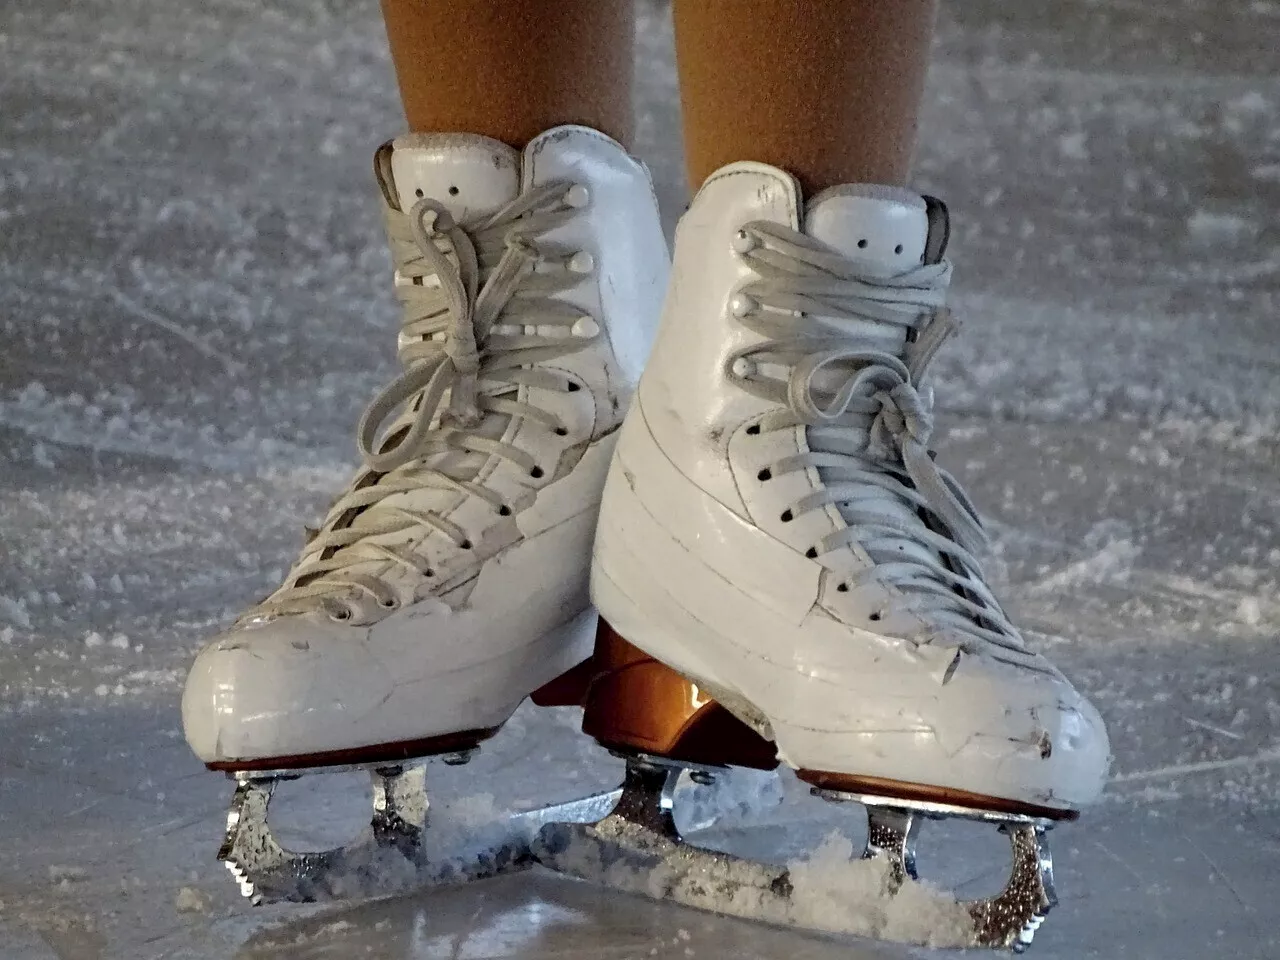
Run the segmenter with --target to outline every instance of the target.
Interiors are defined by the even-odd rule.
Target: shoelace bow
[[[501,440],[492,418],[532,420],[562,434],[565,428],[553,413],[514,398],[519,386],[572,391],[577,385],[536,365],[586,348],[599,337],[594,320],[554,296],[582,279],[569,273],[573,252],[534,239],[567,222],[577,212],[566,198],[573,184],[557,181],[530,189],[476,225],[456,225],[443,205],[429,198],[419,199],[407,213],[385,208],[403,314],[398,353],[404,371],[374,397],[362,416],[356,433],[366,468],[331,508],[321,527],[310,539],[286,586],[246,615],[255,617],[320,608],[339,621],[352,615],[345,597],[365,592],[388,610],[399,603],[396,593],[378,573],[400,565],[427,579],[435,574],[427,560],[405,543],[379,543],[371,538],[419,529],[438,531],[463,550],[472,546],[462,528],[434,510],[393,502],[394,496],[432,488],[481,499],[499,513],[508,509],[499,495],[472,480],[488,456],[510,461],[537,476],[538,464],[527,451]],[[402,413],[384,430],[389,418],[404,405]],[[537,264],[550,264],[552,269],[534,271]]]
[[[930,361],[957,325],[943,305],[951,270],[949,262],[919,266],[887,279],[870,276],[853,261],[802,233],[762,220],[743,228],[743,257],[759,278],[742,287],[733,312],[743,324],[766,340],[733,353],[729,377],[740,388],[782,407],[761,419],[761,431],[807,426],[812,448],[769,466],[771,476],[817,468],[825,479],[821,487],[788,508],[784,520],[835,504],[847,523],[822,539],[809,553],[814,557],[858,542],[876,564],[866,575],[900,588],[913,611],[969,648],[995,646],[1021,662],[1026,655],[1023,641],[986,585],[977,555],[986,547],[986,536],[975,508],[956,480],[936,464],[928,447],[933,425],[931,390],[922,386]],[[868,334],[869,322],[887,331],[884,345]],[[900,343],[905,332],[908,346],[902,359],[885,344]],[[789,371],[772,377],[765,369]]]

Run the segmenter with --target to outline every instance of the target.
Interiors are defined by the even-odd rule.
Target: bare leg
[[[633,71],[634,9],[630,0],[381,0],[397,79],[411,132],[463,132],[483,134],[519,147],[546,129],[566,122],[591,126],[627,144],[632,134],[631,84]]]
[[[690,182],[696,188],[717,168],[735,160],[757,160],[780,166],[796,175],[809,193],[837,184],[856,182],[903,184],[909,169],[935,17],[935,0],[675,0],[674,14]]]

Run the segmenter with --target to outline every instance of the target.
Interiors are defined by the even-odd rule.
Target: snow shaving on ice
[[[788,921],[797,926],[935,946],[948,946],[963,943],[972,923],[967,908],[926,881],[904,883],[895,891],[891,862],[886,859],[857,860],[853,842],[838,832],[831,832],[806,858],[787,863],[792,889]]]

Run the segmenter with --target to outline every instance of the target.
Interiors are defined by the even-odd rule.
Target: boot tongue
[[[857,263],[860,271],[869,279],[892,277],[923,264],[930,239],[930,214],[924,198],[903,188],[874,185],[847,185],[829,189],[812,197],[806,208],[804,232]],[[902,358],[906,347],[906,329],[898,325],[867,320],[841,324],[864,346]],[[911,505],[870,485],[861,486],[861,495],[875,499],[882,515],[897,517],[906,528],[920,521]],[[811,427],[807,432],[808,447],[815,452],[849,453],[848,428]],[[898,540],[895,559],[937,560],[933,550],[905,536]],[[831,370],[827,377],[817,379],[815,387],[836,392],[849,371]],[[841,469],[819,468],[819,477],[828,484],[846,479]],[[847,502],[838,507],[848,522],[858,523],[856,512]],[[853,444],[861,447],[862,437]],[[913,316],[915,309],[904,308]]]
[[[929,237],[929,218],[926,203],[921,196],[899,187],[859,184],[833,187],[814,196],[807,204],[803,228],[805,233],[855,262],[860,272],[869,279],[893,277],[922,264]],[[845,320],[839,325],[867,347],[902,358],[906,347],[906,327],[884,322]],[[903,311],[913,318],[916,311],[904,306]]]
[[[409,134],[393,140],[388,158],[376,162],[377,176],[389,203],[407,212],[419,198],[428,198],[446,208],[459,226],[474,225],[517,197],[520,187],[520,154],[502,142],[477,134]],[[446,513],[463,499],[456,491],[438,487],[424,487],[417,490],[393,494],[380,503],[378,509],[395,505],[403,509]],[[431,466],[458,477],[473,478],[486,462],[486,454],[454,450],[430,459]],[[508,424],[507,416],[491,415],[470,432],[492,439],[501,438]],[[388,438],[404,433],[416,418],[415,403],[409,403],[384,433]],[[380,563],[370,563],[369,570],[377,569]],[[375,537],[369,538],[377,543],[386,538]],[[389,538],[394,543],[401,536]]]
[[[858,262],[870,277],[885,277],[896,275],[922,263],[929,235],[929,219],[926,203],[922,197],[904,188],[875,185],[845,185],[831,188],[816,195],[807,203],[804,232]]]
[[[420,197],[427,197],[443,205],[459,224],[473,223],[491,214],[517,196],[520,183],[519,153],[504,143],[484,136],[463,134],[410,134],[394,140],[390,159],[389,198],[398,200],[399,209],[407,211]]]
[[[375,176],[390,211],[408,212],[419,199],[428,198],[444,207],[463,228],[477,223],[517,197],[520,189],[520,154],[505,144],[483,136],[460,134],[409,134],[381,147],[375,157]],[[394,492],[372,507],[361,508],[345,519],[344,526],[355,522],[359,512],[397,507],[403,510],[447,514],[464,499],[455,489],[425,484],[413,490]],[[488,459],[484,453],[452,451],[430,457],[430,465],[456,477],[473,479]],[[417,417],[416,402],[409,402],[392,423],[385,428],[384,438],[402,436]],[[491,414],[474,432],[494,440],[502,437],[510,418]],[[344,568],[346,572],[379,575],[389,565],[386,560],[361,559]],[[370,535],[361,541],[391,546],[406,542],[405,531]],[[298,583],[307,583],[306,569],[321,558],[317,555],[298,567]],[[398,258],[396,232],[391,230],[393,256]],[[325,554],[330,560],[352,546]],[[401,215],[391,212],[388,226],[392,226]]]
[[[389,167],[391,184],[402,210],[407,210],[421,197],[429,198],[446,208],[458,224],[465,225],[477,223],[517,197],[520,187],[520,153],[503,142],[480,135],[451,133],[437,134],[418,134],[403,135],[393,141]],[[484,464],[484,455],[456,453],[447,455],[435,465],[456,469],[465,463]],[[506,426],[506,417],[491,417],[475,431],[492,439],[501,438]],[[413,420],[413,410],[405,409],[396,427],[405,426]],[[434,498],[454,498],[455,494],[434,491]]]

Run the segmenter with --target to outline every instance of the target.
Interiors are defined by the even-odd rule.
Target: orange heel
[[[608,748],[629,754],[641,753],[693,764],[712,766],[739,766],[771,771],[778,765],[775,746],[750,729],[696,685],[626,641],[601,618],[592,662],[594,675],[584,700],[583,731]]]
[[[595,657],[590,657],[541,687],[530,695],[530,699],[536,706],[543,707],[568,706],[584,706],[589,688],[596,674]]]

